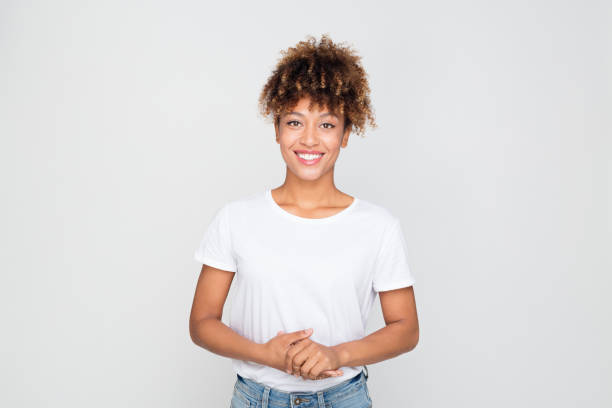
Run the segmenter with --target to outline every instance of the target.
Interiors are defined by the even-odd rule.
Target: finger
[[[320,344],[315,344],[312,350],[308,360],[302,365],[302,371],[311,379],[317,379],[325,369],[327,369],[333,372],[331,369],[331,364],[329,360],[324,352],[324,350]],[[334,376],[335,372],[333,374],[328,376]]]
[[[319,356],[316,354],[314,354],[302,364],[301,369],[300,369],[302,377],[305,379],[316,379],[316,375],[313,373],[313,369],[318,363],[319,365]]]
[[[337,370],[326,370],[322,371],[322,375],[323,374],[331,376],[341,376],[343,375],[343,371],[339,369]]]
[[[294,356],[301,351],[306,347],[313,342],[309,339],[305,339],[300,341],[294,345],[290,346],[286,352],[285,359],[285,370],[290,374],[294,374],[293,366],[294,364]]]
[[[300,339],[290,344],[290,346],[292,346],[300,344],[305,344],[305,345],[309,344],[313,342],[310,338],[303,338],[305,339]]]
[[[290,374],[292,375],[294,374],[293,369],[293,359],[296,353],[300,351],[301,350],[303,346],[301,345],[290,345],[285,353],[285,371]]]
[[[298,344],[302,342],[308,341],[311,339],[305,338],[304,339],[300,339],[290,344],[291,345],[293,345]]]
[[[285,354],[285,371],[289,374],[293,375],[293,358],[297,352],[296,346],[291,346],[287,351]]]
[[[307,328],[309,329],[301,330],[292,333],[288,333],[287,339],[288,343],[289,344],[293,343],[304,338],[306,338],[310,336],[313,332],[313,328]]]
[[[318,343],[312,343],[296,354],[294,358],[294,367],[296,361],[299,365],[299,368],[294,370],[298,375],[303,377],[304,379],[308,379],[308,373],[311,367],[318,361],[319,357],[317,353],[318,349]],[[304,365],[308,362],[308,366]]]
[[[293,375],[297,377],[301,376],[301,368],[304,363],[309,357],[311,353],[310,348],[312,346],[305,346],[302,350],[297,352],[293,357],[292,368]]]
[[[338,372],[337,374],[338,370],[324,370],[319,374],[318,379],[320,379],[332,377],[339,377],[343,374],[342,373],[341,371],[339,375]]]
[[[334,375],[326,375],[324,370],[325,368],[325,362],[322,360],[320,360],[311,368],[310,373],[311,377],[315,377],[312,379],[319,379],[329,377]]]
[[[298,358],[294,357],[292,364],[292,374],[297,377],[299,377],[301,374],[301,367],[303,363],[305,360],[300,361]]]

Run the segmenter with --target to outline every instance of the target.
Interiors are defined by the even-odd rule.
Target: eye
[[[298,125],[299,125],[299,122],[296,120],[293,120],[286,122],[288,124],[286,125],[293,126],[290,124],[295,123]]]
[[[331,127],[326,127],[326,129],[330,129],[335,127],[336,126],[330,123],[323,123],[323,126],[328,125]]]

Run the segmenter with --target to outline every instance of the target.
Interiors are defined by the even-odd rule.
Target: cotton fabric
[[[386,208],[355,196],[350,206],[331,216],[320,218],[306,218],[295,215],[285,210],[274,201],[270,189],[227,202],[217,209],[194,253],[195,261],[234,273],[233,288],[235,294],[230,312],[229,326],[239,334],[257,343],[264,343],[274,337],[279,330],[286,332],[314,328],[310,339],[323,345],[330,346],[363,338],[370,311],[378,292],[412,286],[415,282],[415,277],[410,268],[406,242],[399,219]],[[317,391],[336,385],[359,374],[364,366],[342,367],[343,376],[312,380],[292,376],[284,371],[249,361],[232,359],[232,366],[236,374],[286,392]]]

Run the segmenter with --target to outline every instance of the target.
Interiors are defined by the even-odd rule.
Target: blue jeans
[[[372,408],[372,403],[367,385],[367,367],[357,375],[331,387],[315,392],[287,392],[275,389],[237,374],[237,378],[232,396],[230,408]]]

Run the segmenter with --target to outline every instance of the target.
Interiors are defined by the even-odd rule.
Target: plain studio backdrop
[[[605,1],[259,2],[127,1],[74,1],[3,1],[0,6],[1,264],[1,407],[228,407],[235,379],[230,360],[196,346],[189,337],[188,317],[200,268],[192,254],[215,210],[228,201],[281,184],[286,170],[270,123],[258,115],[256,98],[283,50],[311,35],[329,34],[335,42],[347,42],[357,50],[369,75],[378,127],[363,138],[353,135],[337,161],[335,183],[343,191],[387,207],[401,219],[410,253],[420,327],[420,342],[412,352],[368,366],[374,407],[612,407],[611,253],[612,5]],[[368,334],[384,325],[377,299],[368,323]]]

